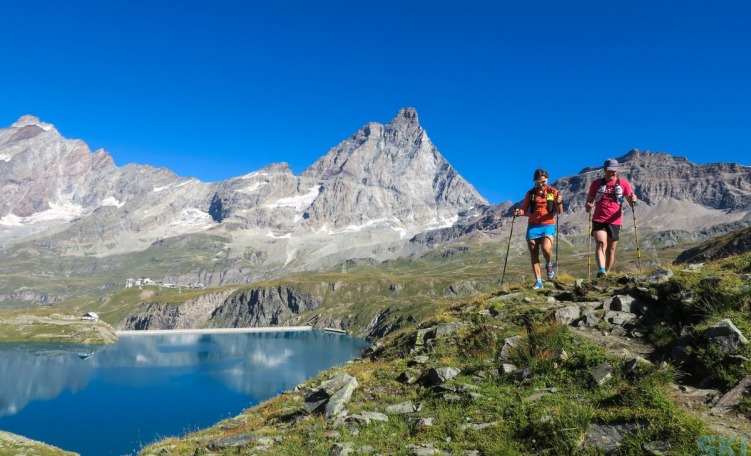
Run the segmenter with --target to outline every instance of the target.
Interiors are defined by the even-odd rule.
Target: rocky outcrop
[[[226,299],[236,291],[228,290],[220,293],[211,293],[178,305],[157,302],[141,304],[130,316],[116,325],[118,330],[146,330],[169,329],[188,329],[204,327],[214,311],[223,304]]]
[[[705,242],[681,253],[674,262],[675,264],[690,263],[701,263],[720,259],[735,255],[740,255],[751,250],[751,227],[748,227]]]
[[[182,329],[199,328],[228,328],[290,326],[298,326],[306,323],[299,320],[299,314],[315,309],[322,304],[322,299],[297,290],[288,286],[280,286],[239,290],[233,289],[218,293],[211,293],[178,305],[158,302],[143,303],[132,314],[117,325],[118,329],[129,330]]]
[[[290,287],[280,286],[272,288],[258,288],[237,292],[231,296],[214,311],[207,322],[205,327],[259,327],[282,326],[293,326],[301,324],[297,318],[300,313],[316,309],[323,302],[322,298],[309,295],[298,291]]]

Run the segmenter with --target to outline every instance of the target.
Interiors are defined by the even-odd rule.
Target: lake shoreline
[[[126,330],[116,331],[116,336],[129,335],[152,335],[175,334],[200,334],[223,333],[243,333],[266,332],[279,332],[302,331],[313,331],[313,326],[286,326],[282,327],[269,327],[247,328],[212,328],[190,329],[149,330]]]

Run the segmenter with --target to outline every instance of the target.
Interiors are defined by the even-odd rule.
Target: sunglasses
[[[548,179],[537,179],[535,180],[534,181],[534,182],[539,184],[542,183],[546,183]]]

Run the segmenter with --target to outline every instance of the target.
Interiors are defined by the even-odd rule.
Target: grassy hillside
[[[751,254],[692,269],[670,268],[673,277],[663,282],[648,279],[652,271],[577,284],[569,275],[540,292],[532,292],[526,284],[517,283],[447,302],[440,299],[425,305],[422,314],[382,339],[361,359],[330,370],[296,388],[209,429],[159,442],[143,450],[142,455],[273,454],[347,454],[347,448],[357,454],[482,454],[486,455],[571,454],[713,454],[726,444],[740,452],[741,436],[751,434],[749,399],[742,399],[728,414],[709,414],[718,399],[751,372],[751,351],[747,344],[732,354],[715,349],[703,336],[705,329],[729,317],[745,335],[751,334],[751,276]],[[637,324],[623,328],[603,320],[592,327],[579,328],[556,321],[555,312],[568,305],[582,306],[629,294],[641,296],[650,303],[649,318],[640,318]],[[305,413],[302,404],[328,380],[344,373],[358,380],[343,417],[328,419],[318,413]],[[430,277],[471,278],[448,269],[438,274],[427,258],[422,265]],[[456,376],[431,384],[431,369],[456,368]],[[597,429],[622,437],[610,450],[594,443],[604,441]],[[413,265],[406,260],[389,265],[396,280]],[[681,364],[673,362],[669,353],[679,344],[689,355]],[[520,336],[516,347],[503,349],[508,338]],[[595,375],[602,366],[608,366],[609,378]],[[593,314],[603,317],[603,308]]]

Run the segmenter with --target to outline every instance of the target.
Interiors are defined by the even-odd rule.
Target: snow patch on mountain
[[[299,212],[309,207],[320,193],[320,187],[317,186],[312,188],[305,194],[291,197],[281,198],[265,206],[267,208],[273,209],[286,207],[290,207]]]
[[[257,172],[252,172],[239,177],[239,179],[250,179],[259,176],[266,176],[269,174],[265,172],[261,172],[255,171]]]
[[[11,213],[0,219],[0,225],[7,226],[13,226],[32,225],[37,223],[62,220],[63,221],[69,221],[81,216],[83,212],[83,206],[67,203],[57,204],[53,202],[49,202],[49,209],[31,215],[27,217],[18,217]]]
[[[196,229],[205,230],[211,228],[216,224],[208,213],[196,208],[185,208],[180,213],[179,217],[171,223],[171,226],[178,226],[182,228],[186,228],[191,227]]]
[[[268,185],[268,182],[260,182],[245,188],[243,188],[237,191],[239,191],[245,193],[250,193],[256,191],[265,186]]]
[[[118,201],[116,198],[110,196],[102,200],[101,203],[102,206],[114,206],[119,208],[123,206],[126,203]]]
[[[197,181],[197,179],[187,179],[189,180],[184,180],[180,182],[175,183],[162,187],[156,187],[152,190],[155,192],[160,192],[164,190],[178,188],[188,184],[194,181]]]

